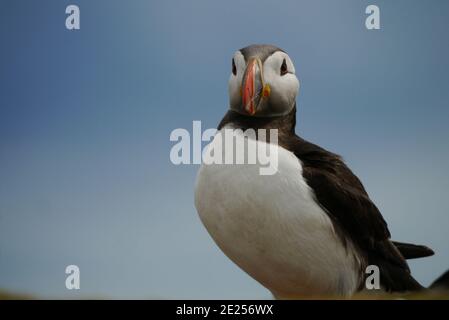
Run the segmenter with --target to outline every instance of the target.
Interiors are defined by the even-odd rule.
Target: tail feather
[[[426,246],[399,242],[395,241],[392,241],[393,243],[397,248],[405,259],[413,259],[431,256],[434,255],[434,251]]]
[[[449,270],[447,271],[438,278],[427,288],[423,287],[409,272],[404,272],[404,268],[390,263],[389,261],[385,261],[382,259],[379,261],[375,261],[375,264],[379,266],[382,271],[383,269],[382,278],[382,285],[386,291],[396,292],[417,291],[429,289],[432,290],[440,290],[449,291]],[[392,241],[393,244],[405,259],[413,259],[431,256],[434,255],[434,251],[426,246]]]

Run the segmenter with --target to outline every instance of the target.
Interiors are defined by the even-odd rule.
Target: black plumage
[[[414,258],[432,255],[433,251],[426,247],[391,241],[387,224],[376,206],[371,200],[361,182],[345,164],[341,157],[301,138],[295,134],[296,116],[296,107],[285,116],[275,117],[253,117],[240,114],[231,110],[226,114],[219,125],[218,130],[230,122],[234,128],[244,129],[272,129],[278,129],[278,142],[280,146],[292,152],[301,161],[303,169],[302,174],[314,193],[317,202],[332,220],[335,229],[344,245],[349,239],[354,245],[363,261],[360,272],[364,275],[364,268],[368,265],[378,265],[381,274],[380,278],[382,286],[389,291],[401,291],[418,290],[423,287],[411,276],[406,258]],[[361,287],[365,283],[361,281]]]

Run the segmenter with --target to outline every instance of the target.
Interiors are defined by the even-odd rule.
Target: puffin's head
[[[232,69],[229,81],[229,88],[230,108],[233,110],[242,114],[255,116],[266,117],[280,116],[288,113],[294,108],[296,96],[299,90],[299,81],[295,74],[295,69],[291,60],[287,54],[283,50],[271,45],[252,45],[237,51],[234,55],[232,61]]]

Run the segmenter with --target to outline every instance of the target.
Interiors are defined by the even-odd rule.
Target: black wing
[[[390,233],[386,223],[377,207],[373,204],[360,181],[344,163],[340,157],[300,138],[295,135],[296,115],[296,106],[288,115],[275,118],[270,118],[243,116],[233,111],[229,111],[222,120],[219,126],[220,130],[226,123],[233,123],[235,127],[245,130],[249,128],[257,129],[262,128],[268,129],[274,128],[279,130],[279,144],[296,155],[301,161],[303,165],[303,174],[309,185],[314,190],[317,200],[332,220],[336,230],[345,244],[348,237],[357,248],[367,264],[373,264],[378,266],[381,272],[381,282],[385,289],[392,291],[402,291],[422,288],[411,276],[409,268],[402,254],[390,240]]]
[[[367,264],[373,264],[379,267],[381,274],[381,282],[384,288],[389,291],[401,291],[414,290],[422,288],[411,275],[406,261],[394,244],[390,240],[390,233],[386,223],[377,207],[370,199],[361,182],[344,163],[340,157],[302,139],[295,136],[293,140],[285,141],[288,149],[293,151],[303,164],[303,175],[309,185],[314,191],[317,201],[330,217],[336,227],[336,231],[341,235],[341,239],[345,243],[348,237],[358,249]]]

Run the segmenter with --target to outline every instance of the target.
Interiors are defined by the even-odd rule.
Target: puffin
[[[276,149],[278,163],[276,172],[271,175],[260,175],[259,164],[202,163],[197,174],[194,201],[201,221],[212,238],[225,255],[244,271],[270,291],[276,299],[291,299],[310,296],[326,296],[349,297],[358,292],[366,289],[367,267],[375,265],[378,269],[381,289],[390,292],[403,292],[420,290],[424,287],[412,276],[406,260],[430,256],[435,253],[426,246],[393,241],[386,222],[359,179],[348,167],[340,156],[302,138],[295,133],[296,119],[296,98],[300,86],[293,63],[287,52],[273,45],[251,45],[234,52],[228,88],[229,98],[229,109],[219,124],[216,135],[206,148],[214,148],[221,140],[216,137],[226,129],[236,130],[235,138],[254,146],[270,143],[256,137],[251,138],[243,133],[247,130],[277,130],[277,143],[270,146]]]

